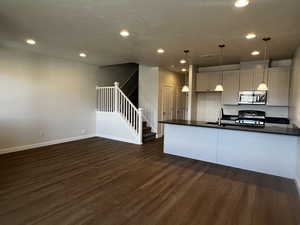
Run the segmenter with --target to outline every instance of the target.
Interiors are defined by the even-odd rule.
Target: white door
[[[162,119],[165,120],[170,120],[174,118],[175,118],[174,111],[174,87],[170,86],[164,86],[162,92],[162,112]]]

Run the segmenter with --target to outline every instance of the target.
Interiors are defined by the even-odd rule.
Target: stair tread
[[[156,136],[156,133],[150,132],[149,133],[143,134],[143,136],[144,138],[154,136]]]
[[[153,141],[157,138],[155,136],[151,136],[143,138],[143,142],[145,142],[143,143]]]

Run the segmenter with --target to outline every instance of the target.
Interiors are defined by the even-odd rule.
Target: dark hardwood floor
[[[20,152],[0,156],[0,225],[26,224],[51,225],[109,225],[113,224],[148,225],[285,225],[293,225],[300,224],[300,206],[295,184],[290,180],[197,161],[163,154],[161,140],[150,142],[142,146],[138,146],[99,138],[89,139]]]

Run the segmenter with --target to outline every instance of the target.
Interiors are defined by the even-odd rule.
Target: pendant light
[[[223,84],[223,70],[221,73],[220,80],[219,84],[216,85],[215,91],[222,92],[224,91]],[[223,63],[224,49],[225,45],[226,44],[220,44],[219,47],[221,52],[220,57],[220,67]]]
[[[269,52],[268,41],[272,40],[271,39],[270,37],[265,37],[267,38],[263,38],[263,40],[265,43],[265,47],[264,60],[264,64],[263,79],[261,83],[259,85],[257,89],[257,90],[262,91],[267,91],[268,89],[267,83],[265,81],[265,74],[266,74],[268,69],[267,66],[266,62],[267,56],[268,54],[269,56]]]
[[[185,74],[185,85],[183,86],[181,91],[185,93],[189,92],[190,91],[188,85],[186,83],[186,76],[188,75],[189,71],[188,73],[189,69],[188,56],[189,50],[184,50],[186,63],[187,67],[186,72],[187,74]]]

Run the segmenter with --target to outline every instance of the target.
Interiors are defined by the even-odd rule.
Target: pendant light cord
[[[263,78],[263,82],[265,82],[265,77],[266,69],[267,65],[266,67],[267,62],[266,64],[267,54],[267,47],[268,49],[267,45],[267,41],[265,44],[264,60],[264,67]]]
[[[184,50],[186,60],[187,68],[186,72],[186,76],[188,76],[189,72],[189,60],[188,56],[189,50]],[[185,82],[186,84],[186,81]]]
[[[219,51],[221,51],[220,56],[220,66],[224,65],[223,64],[224,50],[225,45],[224,44],[220,44],[219,46],[221,50]],[[223,72],[225,71],[221,70],[221,83],[219,84],[223,85]]]
[[[265,37],[267,38],[263,38],[263,41],[265,41],[265,45],[264,60],[264,67],[263,78],[263,82],[268,83],[267,82],[267,81],[265,82],[265,76],[267,68],[267,62],[266,64],[267,56],[269,56],[269,50],[268,41],[272,40],[271,39],[270,37]]]

